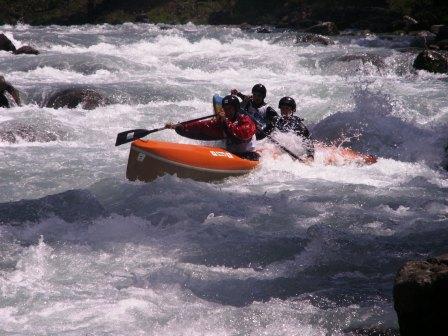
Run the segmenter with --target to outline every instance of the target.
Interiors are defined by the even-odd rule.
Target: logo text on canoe
[[[231,153],[227,152],[210,151],[211,155],[217,157],[224,157],[233,158],[233,155]]]

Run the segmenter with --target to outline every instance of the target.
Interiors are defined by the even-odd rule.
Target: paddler
[[[19,94],[18,90],[13,87],[9,82],[6,82],[4,77],[0,75],[0,107],[2,107],[9,108],[10,106],[9,102],[5,95],[5,92],[7,92],[11,95],[18,106],[21,106],[21,103]]]
[[[280,99],[278,107],[281,112],[281,117],[277,120],[276,125],[276,129],[283,133],[291,132],[302,138],[305,146],[307,158],[310,159],[314,159],[314,146],[312,141],[310,138],[310,133],[308,129],[303,122],[304,120],[293,114],[296,112],[296,103],[294,99],[290,97],[284,97]]]
[[[245,114],[249,115],[257,125],[257,131],[256,136],[257,140],[261,140],[273,131],[278,114],[274,109],[265,102],[267,92],[266,87],[262,84],[255,84],[252,89],[252,95],[248,96],[243,94],[236,89],[231,89],[231,94],[240,97],[243,101],[242,108]]]
[[[255,161],[259,159],[260,155],[255,150],[255,135],[257,128],[255,124],[250,117],[242,113],[239,99],[233,95],[228,95],[223,98],[222,103],[222,108],[217,112],[216,117],[210,120],[193,122],[180,124],[173,124],[169,123],[165,125],[168,128],[174,129],[178,134],[192,139],[201,140],[225,140],[226,146],[226,150],[238,156],[246,159]]]

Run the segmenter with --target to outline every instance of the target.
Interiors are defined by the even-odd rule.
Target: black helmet
[[[240,102],[238,98],[236,96],[232,95],[226,95],[222,100],[222,107],[228,106],[230,105],[234,107],[235,108],[235,112],[238,113],[240,109]]]
[[[258,93],[256,94],[258,94],[264,98],[266,97],[266,93],[267,93],[266,87],[262,84],[257,84],[253,86],[252,90],[252,94]]]
[[[284,97],[280,99],[278,107],[281,108],[283,106],[287,106],[291,107],[294,112],[296,109],[296,103],[294,99],[290,97]]]

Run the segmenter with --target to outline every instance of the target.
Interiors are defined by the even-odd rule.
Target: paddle
[[[153,133],[163,130],[168,129],[165,127],[160,127],[162,128],[151,129],[153,130],[141,129],[135,129],[122,132],[117,135],[115,146],[119,146],[126,143],[139,139]],[[211,115],[210,115],[190,120],[178,123],[177,125],[198,121],[205,119],[210,118],[215,116],[215,114]]]

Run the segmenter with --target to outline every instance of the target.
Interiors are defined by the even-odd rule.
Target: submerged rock
[[[15,51],[16,49],[16,48],[6,35],[2,34],[0,34],[0,50],[7,51]]]
[[[298,34],[297,36],[296,43],[320,44],[326,46],[335,44],[335,42],[331,39],[327,37],[321,35],[315,34],[310,34],[306,33],[304,34]]]
[[[239,25],[239,28],[243,31],[249,31],[253,28],[252,25],[251,25],[247,23],[243,23]]]
[[[336,60],[342,62],[360,61],[363,63],[369,63],[375,66],[380,69],[381,68],[385,68],[386,65],[380,56],[372,54],[367,54],[361,53],[363,54],[355,54],[345,55],[337,58]]]
[[[56,216],[68,222],[83,221],[94,219],[105,215],[106,212],[100,203],[90,191],[84,190],[70,190],[59,194],[47,196],[39,199],[31,200],[22,200],[14,202],[0,203],[0,224],[10,224],[17,225],[26,222],[35,222],[49,217]]]
[[[415,60],[413,65],[415,69],[424,70],[435,73],[448,73],[448,59],[446,55],[442,53],[436,51],[430,50],[424,50],[419,54]]]
[[[19,48],[16,50],[12,52],[17,55],[18,54],[27,54],[38,55],[39,53],[40,52],[36,49],[30,46],[23,46]]]
[[[0,141],[4,142],[15,143],[20,141],[33,142],[48,142],[68,139],[70,131],[62,126],[48,121],[29,119],[25,119],[21,120],[10,120],[0,123]]]
[[[0,141],[12,143],[17,143],[21,139],[27,142],[46,142],[55,141],[58,139],[57,135],[50,131],[37,129],[34,125],[23,125],[11,130],[0,130]]]
[[[448,297],[448,253],[439,257],[429,259],[425,261],[408,261],[398,272],[395,279],[394,290],[394,306],[397,313],[401,336],[442,335],[448,334],[448,326],[445,324],[448,319],[448,311],[447,307]]]
[[[97,107],[106,105],[110,102],[104,94],[99,92],[94,89],[80,88],[69,88],[54,93],[50,96],[45,104],[46,107],[55,108],[55,109],[62,108],[75,108],[80,105],[84,109],[89,110],[97,108]]]
[[[317,34],[324,35],[338,35],[339,31],[335,23],[333,22],[324,22],[319,24],[318,24],[308,28],[304,31],[307,33]]]

